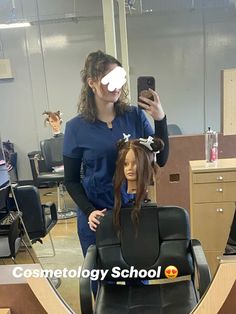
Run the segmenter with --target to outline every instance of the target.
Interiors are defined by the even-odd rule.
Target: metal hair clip
[[[128,134],[123,133],[123,138],[124,136],[123,140],[124,138],[124,142],[128,142],[129,138],[129,137],[132,135]]]
[[[147,139],[141,138],[139,138],[140,144],[144,145],[145,146],[151,151],[153,151],[153,149],[151,145],[152,144],[154,143],[153,137],[151,136],[150,135]]]
[[[157,154],[161,153],[159,152],[161,151],[155,151],[157,152],[153,152],[154,156],[154,162],[157,162]]]

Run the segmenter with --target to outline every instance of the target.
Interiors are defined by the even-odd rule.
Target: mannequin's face
[[[134,152],[132,149],[130,149],[127,154],[125,159],[124,168],[124,173],[127,180],[128,181],[136,181],[136,168],[137,168],[136,164],[136,160]]]
[[[49,119],[49,123],[53,130],[53,132],[57,132],[60,131],[60,122],[59,118],[56,120],[55,120],[50,117]]]

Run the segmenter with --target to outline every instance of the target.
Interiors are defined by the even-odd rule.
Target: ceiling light
[[[19,28],[30,27],[31,26],[30,22],[17,22],[13,23],[10,23],[0,24],[0,29],[6,29],[15,28]]]

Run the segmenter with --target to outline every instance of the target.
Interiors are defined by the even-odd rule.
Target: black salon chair
[[[50,232],[57,222],[57,212],[56,207],[54,203],[41,204],[38,188],[32,185],[26,186],[17,186],[14,190],[17,203],[20,210],[22,214],[23,221],[29,237],[32,243],[39,241],[42,243],[42,240],[48,233],[52,247],[52,254],[49,256],[55,256],[55,250],[54,246]],[[45,255],[40,257],[46,257]]]
[[[0,258],[6,258],[11,257],[14,261],[17,252],[21,246],[21,242],[25,244],[22,238],[24,233],[20,218],[20,213],[16,212],[11,212],[9,205],[9,195],[11,191],[11,188],[8,171],[5,163],[3,159],[3,155],[1,151],[1,141],[0,143],[0,161],[1,159],[0,168]]]
[[[45,180],[46,181],[40,180],[39,182],[38,177],[39,173],[47,172],[47,168],[45,164],[45,162],[42,156],[41,150],[39,151],[32,151],[27,154],[29,159],[32,176],[34,185],[39,188],[42,187],[51,187],[55,185],[55,182],[52,183]]]
[[[7,258],[11,257],[15,263],[16,254],[21,246],[21,242],[25,244],[22,238],[23,234],[24,234],[23,229],[20,218],[20,213],[16,212],[10,212],[7,205],[9,199],[9,195],[11,188],[8,180],[4,186],[0,184],[0,258]],[[1,180],[4,175],[2,169],[0,169]],[[7,172],[5,174],[7,179],[8,179]]]
[[[18,213],[10,213],[10,214],[0,220],[0,258],[7,258],[11,257],[14,261],[17,253],[21,245],[23,233],[23,228],[21,223],[20,216]]]
[[[199,241],[190,239],[189,221],[187,211],[181,208],[172,206],[158,207],[151,204],[147,204],[141,209],[137,231],[130,218],[131,208],[122,209],[120,216],[121,228],[118,234],[113,226],[111,212],[106,213],[96,231],[96,246],[90,246],[86,256],[82,270],[101,269],[109,271],[105,279],[98,282],[98,290],[93,310],[92,306],[90,279],[80,276],[80,297],[82,314],[111,314],[115,313],[130,314],[156,314],[160,313],[171,314],[189,314],[205,291],[210,282],[210,272]],[[135,270],[142,270],[136,278],[124,279],[119,273],[123,270],[130,271],[132,265]],[[151,270],[158,270],[161,266],[160,279],[153,281],[152,276],[145,275],[145,271]],[[171,265],[176,267],[178,275],[177,279],[166,279],[165,270],[171,277],[175,271],[165,269]],[[198,271],[198,288],[195,281],[195,266]],[[118,267],[118,273],[114,271],[114,267]],[[149,280],[148,284],[142,280]],[[117,278],[113,277],[119,274]]]
[[[52,183],[56,184],[57,188],[58,219],[64,219],[76,217],[76,210],[68,209],[66,204],[65,197],[64,175],[63,160],[63,144],[64,138],[63,133],[59,135],[52,138],[41,141],[40,144],[42,155],[44,159],[45,165],[47,170],[44,172],[40,172],[37,177],[39,184],[45,182]]]

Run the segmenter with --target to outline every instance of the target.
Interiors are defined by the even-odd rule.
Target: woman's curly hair
[[[84,67],[81,73],[82,85],[81,93],[78,105],[78,111],[81,116],[85,119],[91,122],[95,122],[97,118],[97,111],[94,94],[91,88],[88,83],[88,79],[90,78],[95,81],[100,79],[104,76],[108,69],[109,65],[113,64],[117,64],[118,66],[122,66],[120,62],[114,57],[103,52],[99,50],[98,51],[90,53],[86,59]],[[115,102],[115,109],[116,115],[122,114],[129,109],[128,102],[128,89],[126,83],[121,90],[121,95],[117,102]]]

